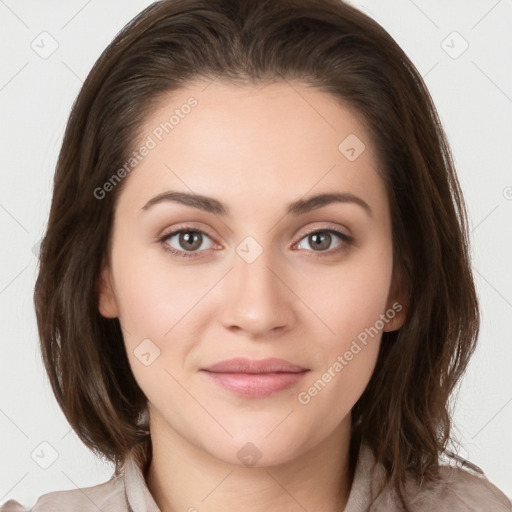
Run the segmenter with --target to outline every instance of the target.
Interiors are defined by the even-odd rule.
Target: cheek
[[[392,247],[382,238],[382,242],[371,251],[363,251],[343,265],[331,268],[323,276],[319,275],[304,284],[300,292],[305,301],[318,316],[316,342],[317,351],[322,354],[317,368],[302,388],[298,401],[312,412],[333,411],[326,418],[325,428],[331,427],[349,412],[363,392],[372,375],[379,351],[383,325],[382,315],[386,315],[387,304],[392,272]],[[395,315],[388,315],[390,319]]]
[[[364,339],[364,332],[375,327],[377,322],[378,331],[382,330],[380,315],[385,313],[391,281],[392,269],[392,250],[386,244],[382,244],[382,250],[367,251],[336,267],[332,267],[316,274],[302,284],[299,292],[305,303],[317,314],[319,326],[318,333],[324,333],[320,338],[327,351],[338,350],[345,350],[348,344],[362,333],[360,337]],[[325,326],[320,325],[320,319]]]
[[[180,272],[170,273],[168,268],[162,268],[162,264],[148,259],[148,251],[144,254],[134,249],[128,258],[117,258],[116,295],[118,297],[119,319],[123,329],[123,337],[131,369],[137,382],[150,402],[159,401],[164,396],[179,396],[179,388],[171,378],[176,372],[175,365],[180,363],[188,349],[187,341],[182,336],[180,329],[192,302],[197,300],[197,295],[180,281]],[[170,344],[177,337],[184,342]]]
[[[164,339],[167,333],[185,317],[198,301],[199,294],[205,287],[201,279],[197,279],[197,274],[192,267],[171,267],[164,255],[156,250],[148,250],[134,244],[123,252],[120,247],[113,255],[114,267],[116,271],[114,277],[116,284],[116,293],[119,309],[119,317],[133,344],[140,337],[146,338]]]
[[[132,245],[123,247],[119,244],[112,253],[112,257],[120,321],[128,357],[135,378],[148,397],[159,396],[162,392],[161,383],[167,383],[172,389],[179,390],[170,375],[181,372],[179,368],[194,344],[196,331],[201,329],[201,321],[203,301],[199,300],[211,286],[211,272],[204,271],[199,272],[191,266],[171,266],[164,254]]]
[[[363,279],[354,273],[339,279],[333,278],[331,285],[331,301],[322,308],[321,318],[333,332],[324,328],[317,337],[316,350],[323,355],[320,363],[301,388],[296,400],[309,416],[323,418],[321,429],[326,434],[333,429],[347,416],[364,391],[373,373],[379,352],[382,333],[381,326],[378,322],[385,311],[389,280],[379,274],[371,276],[372,272],[366,272]]]

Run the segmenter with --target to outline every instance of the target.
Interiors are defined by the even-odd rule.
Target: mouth
[[[285,360],[272,358],[261,360],[253,360],[246,358],[235,358],[217,363],[201,370],[211,382],[236,395],[251,398],[261,398],[271,396],[297,385],[310,370]]]
[[[260,360],[238,357],[227,360],[221,361],[203,369],[203,370],[215,373],[237,373],[254,374],[277,373],[299,373],[309,369],[295,364],[283,359],[271,358]]]

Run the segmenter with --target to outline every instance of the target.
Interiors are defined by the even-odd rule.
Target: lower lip
[[[258,374],[236,373],[216,373],[207,371],[203,371],[211,380],[221,387],[237,395],[252,398],[261,398],[270,396],[290,388],[298,384],[302,379],[308,370],[296,373],[268,373]]]

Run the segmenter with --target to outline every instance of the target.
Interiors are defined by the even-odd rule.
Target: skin
[[[370,139],[355,114],[326,93],[299,83],[234,86],[216,81],[210,84],[196,83],[168,96],[141,129],[140,143],[192,95],[199,103],[137,166],[123,184],[116,208],[109,262],[101,272],[99,308],[102,316],[119,317],[133,374],[147,397],[154,454],[145,481],[162,512],[189,510],[212,511],[238,510],[241,502],[246,511],[290,510],[331,511],[343,509],[348,499],[352,476],[347,459],[351,425],[350,411],[366,387],[376,364],[382,330],[306,404],[299,403],[298,394],[308,390],[349,348],[360,332],[372,326],[401,297],[393,280],[392,230],[387,195]],[[211,383],[199,369],[234,356],[256,358],[279,357],[310,370],[297,386],[265,398],[239,397]],[[230,215],[225,217],[167,200],[143,211],[148,200],[167,190],[190,192],[215,198],[229,207]],[[287,204],[319,193],[351,193],[369,204],[371,215],[355,202],[333,203],[300,215],[285,215]],[[187,252],[178,235],[161,242],[158,237],[184,225],[206,232],[196,257],[180,258],[164,250],[165,245]],[[354,238],[350,244],[335,235],[319,251],[306,233],[310,230],[334,229]],[[352,162],[337,147],[349,134],[355,134],[367,148]],[[263,252],[250,264],[237,253],[237,247],[248,236],[253,237]],[[158,357],[146,367],[133,352],[147,338],[161,351]],[[261,457],[253,467],[246,466],[236,454],[248,443],[253,443]],[[404,309],[382,328],[393,331],[403,324]]]

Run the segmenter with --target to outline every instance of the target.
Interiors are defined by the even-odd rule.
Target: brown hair
[[[355,440],[364,440],[387,470],[388,484],[402,491],[407,471],[419,479],[436,477],[441,453],[446,447],[450,433],[449,396],[464,371],[476,342],[479,324],[478,306],[469,261],[466,213],[449,148],[434,105],[418,71],[389,34],[381,26],[351,6],[336,0],[166,0],[153,4],[131,21],[116,37],[96,62],[73,105],[58,161],[47,231],[41,245],[40,266],[34,297],[43,358],[55,396],[71,425],[86,445],[121,468],[128,449],[151,450],[149,433],[139,418],[147,402],[129,367],[119,321],[102,317],[98,310],[97,278],[107,255],[116,200],[127,178],[100,200],[93,194],[127,161],[140,133],[141,125],[164,95],[186,86],[197,78],[220,79],[235,83],[296,80],[324,90],[355,110],[370,133],[386,184],[392,218],[395,269],[408,293],[407,318],[401,330],[383,334],[378,361],[371,381],[352,411]]]

